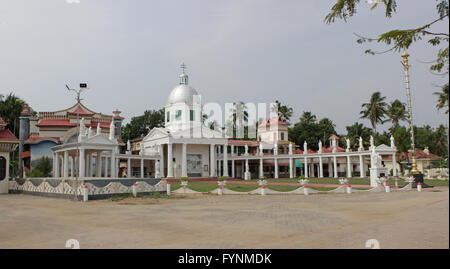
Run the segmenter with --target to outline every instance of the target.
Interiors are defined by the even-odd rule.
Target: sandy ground
[[[0,248],[64,248],[66,240],[73,238],[79,240],[81,248],[365,248],[366,241],[370,239],[378,239],[381,248],[449,248],[449,188],[441,187],[419,193],[415,191],[409,192],[374,193],[298,195],[234,195],[224,196],[202,195],[179,199],[128,199],[117,202],[109,200],[82,202],[25,195],[0,195]]]

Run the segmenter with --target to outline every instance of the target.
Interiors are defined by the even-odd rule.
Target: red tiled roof
[[[120,146],[121,144],[122,146],[126,144],[120,139],[117,139],[117,140]]]
[[[294,153],[297,154],[303,154],[303,151],[300,149],[295,149]]]
[[[277,116],[270,119],[266,119],[262,121],[262,123],[257,127],[264,127],[272,125],[285,125],[287,124],[283,121],[282,121],[280,116]]]
[[[311,149],[307,149],[308,154],[312,154],[317,152]]]
[[[6,130],[0,130],[0,141],[6,141],[17,142],[19,141],[15,135],[8,129],[4,129]]]
[[[78,108],[71,112],[68,112],[68,114],[83,115],[92,115],[95,113],[91,113],[86,111],[79,105],[76,107]]]
[[[20,156],[21,156],[22,159],[27,158],[29,158],[31,155],[30,151],[24,151],[26,152],[22,152]]]
[[[416,154],[416,159],[439,159],[440,157],[440,156],[430,153],[431,154],[426,154],[423,150],[417,149],[415,150]],[[397,158],[399,158],[399,160],[406,160],[406,152],[402,152],[397,155]],[[392,155],[386,155],[388,156],[383,156],[383,160],[392,160]],[[412,153],[410,152],[408,152],[408,159],[412,159]]]
[[[38,143],[42,141],[48,141],[59,142],[60,140],[60,138],[58,137],[41,137],[37,136],[39,137],[31,137],[26,140],[25,139],[25,143],[29,143],[33,144]]]
[[[86,127],[90,127],[95,128],[97,127],[98,123],[100,123],[100,127],[104,129],[109,129],[110,125],[110,122],[97,122],[91,121],[91,123],[90,124],[86,124]],[[117,129],[116,127],[115,129]]]
[[[78,125],[76,123],[72,123],[68,120],[54,119],[43,119],[45,120],[41,120],[38,124],[35,125],[38,127],[74,127]]]
[[[228,144],[230,145],[239,146],[245,146],[247,144],[249,146],[259,146],[259,142],[258,141],[244,140],[228,140]]]
[[[330,136],[329,140],[336,139],[337,140],[340,138],[336,135],[334,134]]]

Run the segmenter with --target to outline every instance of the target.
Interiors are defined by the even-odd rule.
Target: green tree
[[[359,138],[361,137],[363,140],[363,146],[368,147],[370,144],[370,137],[372,132],[370,128],[366,127],[361,123],[356,122],[352,125],[348,126],[346,126],[347,134],[347,138],[349,138],[351,143],[351,147],[355,149],[360,147],[359,146]]]
[[[443,108],[445,109],[446,107],[445,114],[448,114],[449,112],[449,85],[448,83],[442,87],[442,91],[440,92],[434,92],[434,95],[438,96],[437,104],[436,106],[438,109],[439,110]]]
[[[25,103],[23,100],[16,96],[12,92],[5,97],[0,94],[0,115],[7,124],[7,128],[14,134],[18,136],[20,127],[19,122],[19,118],[22,110]]]
[[[125,141],[133,139],[147,135],[150,130],[156,127],[163,127],[165,118],[164,117],[164,108],[159,110],[146,110],[143,115],[131,118],[131,121],[122,128],[122,137]]]
[[[389,118],[383,122],[388,122],[388,121],[392,122],[393,126],[398,127],[400,121],[404,121],[408,119],[408,113],[407,113],[405,104],[400,101],[396,99],[388,105],[388,107],[386,111],[386,116]]]
[[[373,93],[370,99],[369,103],[365,103],[362,105],[362,109],[360,113],[362,115],[361,118],[364,118],[369,119],[375,134],[377,133],[376,128],[377,123],[382,123],[384,118],[386,114],[386,110],[387,104],[383,101],[387,98],[382,96],[380,92],[376,92],[374,93]]]
[[[29,174],[30,177],[49,177],[51,176],[52,168],[52,164],[50,160],[47,156],[43,156],[39,161],[36,166]]]
[[[303,112],[299,122],[295,124],[292,128],[289,128],[289,136],[290,140],[294,142],[298,145],[302,146],[305,141],[308,143],[308,148],[315,150],[319,149],[318,148],[318,143],[320,139],[324,144],[328,138],[333,134],[335,134],[335,126],[332,121],[327,118],[324,118],[318,121],[317,122],[317,117],[310,112],[306,111],[308,112]]]
[[[448,49],[449,36],[448,32],[436,32],[432,30],[432,27],[439,23],[442,23],[445,19],[449,17],[449,0],[436,0],[436,2],[428,1],[429,4],[435,5],[437,15],[433,18],[426,19],[429,20],[418,26],[407,29],[395,29],[381,34],[376,38],[369,38],[358,35],[357,42],[360,44],[374,41],[378,43],[383,43],[389,47],[385,52],[392,51],[400,51],[404,49],[408,49],[413,43],[426,39],[431,46],[438,46],[445,43],[443,47],[439,49],[435,62],[431,65],[430,69],[439,72],[443,70],[448,74],[449,66],[449,47]],[[326,15],[325,20],[327,24],[333,23],[337,19],[341,19],[345,21],[357,13],[357,6],[363,1],[359,0],[337,0],[331,9],[330,13]],[[385,9],[385,16],[388,18],[392,17],[397,10],[397,0],[375,0],[371,8],[372,9],[376,8],[378,5],[383,4]],[[369,49],[364,52],[374,55],[378,53]]]
[[[281,119],[283,121],[288,125],[290,125],[290,119],[292,116],[293,112],[293,108],[286,105],[282,105],[277,99],[273,107],[271,107],[271,111],[276,112],[277,112]]]

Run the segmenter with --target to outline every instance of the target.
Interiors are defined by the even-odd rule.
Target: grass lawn
[[[424,183],[425,183],[432,186],[449,186],[449,180],[445,180],[431,179],[424,179]]]
[[[292,191],[300,187],[301,186],[290,186],[274,185],[267,185],[266,187],[269,189],[276,191],[285,192]]]
[[[255,185],[237,184],[228,184],[227,183],[226,188],[233,191],[242,192],[249,192],[254,190],[260,187],[258,186],[260,185]]]
[[[336,189],[336,187],[313,187],[309,186],[309,188],[319,191],[328,191]]]

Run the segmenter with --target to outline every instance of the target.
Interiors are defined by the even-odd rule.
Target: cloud
[[[64,0],[67,2],[65,3],[72,4],[80,4],[80,0]]]

